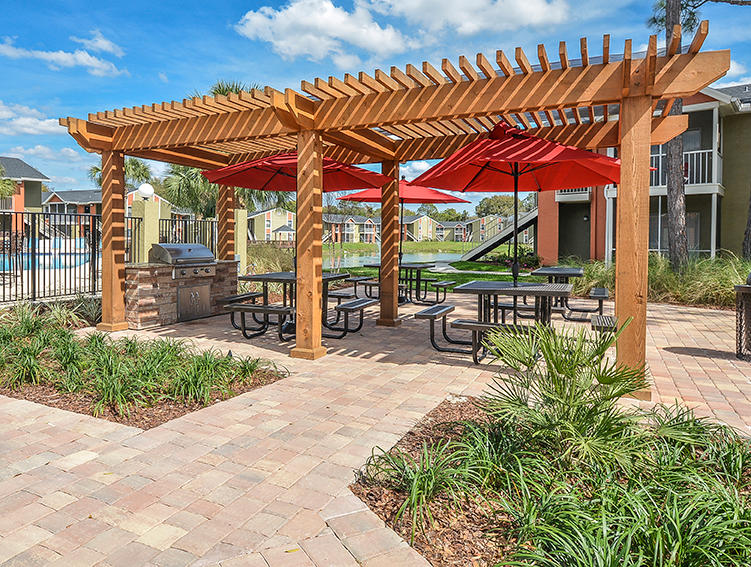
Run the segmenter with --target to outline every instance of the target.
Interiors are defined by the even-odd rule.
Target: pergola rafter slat
[[[631,39],[625,41],[623,57],[611,57],[610,35],[603,36],[602,58],[591,57],[585,37],[580,41],[581,61],[570,61],[565,42],[559,42],[559,64],[551,63],[543,45],[537,46],[538,67],[532,65],[521,47],[514,50],[517,70],[502,51],[496,51],[497,68],[480,53],[473,62],[461,55],[456,66],[444,58],[439,69],[426,62],[374,73],[302,81],[300,91],[268,89],[211,97],[203,97],[88,114],[88,120],[68,118],[59,121],[86,151],[102,153],[106,171],[103,190],[103,240],[112,243],[112,256],[103,259],[105,329],[123,326],[121,300],[114,297],[121,288],[122,241],[112,236],[120,227],[122,201],[116,194],[122,186],[122,157],[127,154],[209,169],[297,149],[299,190],[298,242],[309,247],[297,257],[314,263],[298,273],[298,356],[321,356],[320,330],[315,330],[320,288],[321,156],[353,163],[382,162],[382,169],[395,179],[384,194],[384,226],[395,227],[384,235],[382,251],[394,251],[398,233],[394,188],[398,186],[399,161],[439,159],[484,136],[500,117],[546,139],[590,149],[620,146],[624,175],[633,176],[620,186],[618,198],[642,210],[648,197],[649,144],[665,142],[687,129],[686,116],[668,116],[674,99],[691,95],[726,74],[731,59],[728,51],[700,52],[708,33],[708,23],[702,22],[688,49],[680,49],[680,28],[674,29],[664,56],[658,55],[655,36],[650,38],[645,58],[634,58]],[[635,318],[619,340],[618,361],[634,365],[644,361],[644,337],[648,219],[639,213],[622,216],[618,206],[616,271],[621,279],[627,273],[632,283],[616,286],[617,314]],[[395,298],[390,295],[397,265],[391,257],[381,271],[385,282],[379,325],[396,324]],[[231,227],[220,224],[221,255],[230,256],[233,249]],[[223,189],[219,217],[229,226],[231,196]]]

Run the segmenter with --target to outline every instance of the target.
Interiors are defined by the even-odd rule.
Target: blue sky
[[[591,54],[596,55],[602,34],[611,33],[611,51],[619,51],[626,37],[633,38],[635,49],[645,45],[650,33],[645,24],[651,10],[652,1],[600,0],[397,0],[384,1],[296,0],[284,3],[226,1],[212,2],[133,0],[127,2],[23,1],[0,0],[0,154],[20,157],[53,179],[50,185],[57,189],[91,189],[85,170],[99,158],[82,150],[57,123],[58,116],[86,117],[89,112],[181,99],[208,88],[218,79],[237,80],[280,88],[299,88],[300,80],[374,69],[451,58],[483,52],[490,58],[497,48],[513,53],[514,46],[522,46],[532,59],[537,43],[545,43],[549,53],[556,53],[559,40],[568,41],[574,53],[580,36],[589,37]],[[702,16],[711,22],[705,49],[732,49],[732,70],[719,84],[751,83],[751,8],[709,4],[702,8]],[[406,174],[418,173],[426,164],[412,163],[403,167]],[[156,174],[164,167],[155,165]]]

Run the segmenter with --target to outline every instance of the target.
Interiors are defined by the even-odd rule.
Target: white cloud
[[[169,78],[168,77],[165,73],[161,72],[159,74],[158,72],[158,77],[162,82],[167,83],[169,82]]]
[[[349,53],[352,48],[361,49],[381,57],[401,52],[415,45],[391,25],[382,26],[374,20],[370,11],[364,3],[356,0],[352,12],[334,5],[331,0],[292,0],[279,10],[266,5],[255,11],[248,11],[236,26],[237,32],[250,39],[266,41],[272,44],[273,50],[287,60],[303,55],[317,61],[330,56],[337,66],[346,67],[360,62],[358,57]]]
[[[16,104],[6,104],[0,101],[0,135],[37,134],[61,134],[65,133],[65,129],[61,127],[56,119],[50,118],[46,118],[44,114],[33,108]]]
[[[72,185],[76,184],[76,185],[80,183],[78,179],[72,177],[64,176],[61,177],[52,175],[50,178],[53,183],[65,185]]]
[[[27,148],[20,146],[13,147],[6,154],[12,157],[18,157],[22,159],[28,157],[32,157],[48,161],[65,162],[65,163],[80,162],[86,160],[87,156],[82,154],[71,148],[54,149],[44,145],[38,145]]]
[[[105,38],[99,30],[91,30],[92,37],[88,39],[71,36],[70,39],[75,42],[83,45],[87,49],[92,51],[110,53],[118,57],[122,57],[125,53],[123,49],[112,41]]]
[[[748,74],[748,70],[746,66],[736,60],[731,59],[729,71],[727,73],[721,80],[711,85],[714,87],[724,87],[737,86],[751,83],[751,74]]]
[[[573,11],[566,0],[464,0],[460,2],[453,0],[378,0],[372,2],[372,8],[376,11],[393,16],[402,17],[412,24],[423,27],[432,32],[447,29],[462,35],[471,35],[490,31],[495,32],[563,23]]]
[[[55,51],[31,50],[14,46],[12,39],[6,37],[0,45],[0,55],[14,59],[35,59],[43,61],[53,70],[58,70],[62,68],[83,67],[92,75],[99,76],[116,76],[122,74],[127,74],[127,70],[119,69],[112,63],[92,55],[88,52],[80,49],[70,52],[61,50]]]
[[[417,177],[431,167],[430,162],[423,160],[418,161],[412,161],[406,163],[400,167],[400,174],[405,177],[406,180],[410,181]]]

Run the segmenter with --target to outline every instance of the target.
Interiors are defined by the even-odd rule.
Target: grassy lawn
[[[455,281],[457,286],[458,285],[471,281],[481,280],[498,281],[512,281],[511,276],[501,276],[491,273],[485,274],[463,273],[447,273],[426,271],[428,272],[423,272],[424,277],[433,277],[442,281],[445,280]],[[377,269],[353,267],[354,268],[343,268],[343,270],[354,276],[367,276],[376,278],[378,273]],[[523,281],[547,281],[543,278],[539,278],[527,277]]]
[[[452,253],[462,253],[468,250],[472,247],[471,243],[467,243],[448,241],[422,241],[418,242],[410,241],[403,242],[403,253],[429,253],[433,252]],[[379,244],[361,243],[336,243],[334,246],[334,255],[340,254],[342,250],[349,253],[374,254],[378,252],[379,248]],[[323,249],[325,257],[331,255],[331,244],[324,244]]]

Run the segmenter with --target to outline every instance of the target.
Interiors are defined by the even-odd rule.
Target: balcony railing
[[[695,184],[706,184],[716,182],[713,178],[713,166],[712,168],[713,152],[710,148],[706,150],[700,150],[684,152],[684,161],[683,170],[685,183],[688,185]],[[666,186],[667,182],[666,153],[660,153],[651,155],[651,166],[656,169],[650,172],[650,186],[655,187]]]

